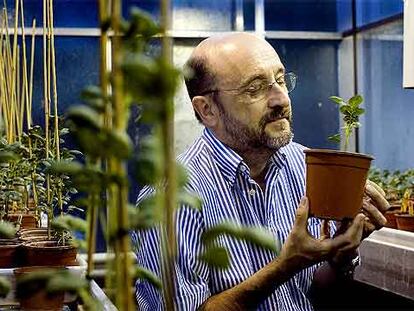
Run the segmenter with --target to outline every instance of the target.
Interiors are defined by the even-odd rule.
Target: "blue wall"
[[[360,92],[365,96],[366,117],[361,120],[363,126],[360,130],[361,136],[360,146],[362,152],[373,154],[376,159],[373,164],[377,167],[384,169],[398,169],[402,170],[414,168],[414,95],[414,90],[403,90],[402,85],[402,41],[370,40],[363,40],[362,45],[362,71],[360,72],[361,88]]]
[[[298,76],[298,81],[295,89],[291,94],[293,114],[295,141],[313,148],[336,148],[337,146],[326,139],[329,136],[338,132],[339,123],[337,107],[328,100],[329,96],[338,94],[338,87],[337,56],[338,42],[334,41],[302,40],[271,40],[270,42],[275,48],[288,71],[294,71]]]

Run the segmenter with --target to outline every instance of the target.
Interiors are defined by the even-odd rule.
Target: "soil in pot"
[[[24,253],[27,265],[36,266],[64,266],[77,265],[76,257],[77,255],[77,250],[75,246],[71,245],[59,245],[58,241],[52,240],[47,241],[37,241],[27,242],[23,244]]]
[[[396,216],[397,228],[400,230],[414,232],[414,215],[404,214],[397,214]]]
[[[373,157],[357,153],[343,152],[333,150],[315,149],[304,150],[306,157],[307,172],[306,183],[306,194],[309,200],[311,215],[319,218],[337,220],[350,219],[354,218],[361,209],[365,186],[369,168]]]
[[[16,295],[19,302],[21,310],[30,311],[41,311],[39,310],[48,311],[60,311],[63,309],[64,295],[63,291],[51,294],[46,292],[45,288],[48,280],[47,277],[53,273],[57,273],[64,268],[28,267],[14,269],[17,284]],[[33,279],[34,275],[38,276],[35,280]]]

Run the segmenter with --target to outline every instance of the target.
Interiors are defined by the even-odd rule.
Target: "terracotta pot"
[[[397,225],[396,216],[400,211],[386,211],[384,215],[387,221],[387,224],[386,222],[385,227],[396,229],[397,229]]]
[[[0,239],[0,268],[8,268],[15,267],[19,265],[19,257],[21,257],[19,252],[21,244],[17,239]]]
[[[399,230],[403,230],[407,231],[414,232],[414,215],[404,214],[397,214],[396,217],[397,227]]]
[[[38,311],[42,310],[47,311],[63,310],[64,294],[65,293],[61,292],[50,294],[46,292],[45,288],[47,280],[45,279],[36,279],[36,281],[27,282],[27,278],[30,273],[39,273],[42,268],[43,274],[46,267],[22,267],[14,270],[17,283],[17,289],[16,293],[17,298],[20,303],[20,309],[28,311],[34,310]],[[57,269],[53,269],[47,268],[48,273],[58,272],[63,268]],[[25,280],[26,277],[26,282],[22,284]]]
[[[46,228],[34,228],[30,229],[24,229],[19,231],[18,234],[20,240],[24,242],[35,241],[48,240],[48,229]],[[51,234],[51,238],[53,238],[54,232],[52,229]]]
[[[38,224],[37,220],[34,214],[8,214],[7,216],[7,220],[11,222],[16,223],[19,221],[20,216],[22,216],[22,218],[20,228],[35,228],[39,225]]]
[[[306,194],[309,200],[311,215],[319,218],[336,220],[351,219],[355,217],[361,208],[365,185],[369,168],[373,157],[361,154],[331,150],[317,149],[310,149],[304,151],[306,155],[307,172],[306,183]]]
[[[64,245],[66,246],[58,245],[58,241],[52,240],[47,241],[35,241],[23,243],[23,247],[25,255],[27,265],[32,266],[64,266],[77,265],[76,259],[77,253],[76,247],[72,245]]]

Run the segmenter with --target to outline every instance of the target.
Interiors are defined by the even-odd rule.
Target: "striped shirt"
[[[201,235],[206,229],[226,221],[230,221],[247,226],[264,226],[283,245],[294,223],[295,213],[305,189],[305,168],[304,147],[292,141],[271,156],[265,177],[266,189],[262,190],[250,175],[249,168],[238,154],[218,140],[209,129],[205,129],[202,136],[179,158],[189,171],[189,190],[199,195],[203,201],[202,211],[187,207],[180,208],[177,213],[177,237],[178,249],[175,267],[176,277],[176,306],[178,310],[195,310],[210,296],[221,292],[242,282],[274,259],[275,254],[245,241],[237,240],[227,236],[221,236],[218,240],[218,244],[226,248],[230,256],[230,267],[226,270],[213,269],[197,259],[202,250]],[[314,310],[306,295],[311,283],[316,266],[312,266],[298,273],[288,281],[280,286],[259,306],[259,310]],[[159,237],[157,229],[153,229],[133,233],[133,241],[138,244],[137,251],[138,264],[152,271],[160,277],[159,250]],[[164,310],[161,293],[146,281],[138,280],[136,286],[136,297],[140,310]],[[311,217],[308,221],[308,230],[315,238],[320,236],[320,220]],[[152,190],[147,187],[140,192],[138,202],[148,195]]]

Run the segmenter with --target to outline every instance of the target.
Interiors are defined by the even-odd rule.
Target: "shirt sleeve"
[[[209,280],[208,266],[197,259],[203,248],[201,242],[201,235],[204,229],[203,219],[201,212],[189,207],[181,207],[176,214],[176,224],[177,256],[175,264],[175,272],[176,310],[196,310],[210,295],[208,284]],[[132,233],[132,240],[137,245],[136,249],[138,265],[150,270],[154,273],[161,279],[160,248],[160,237],[158,229],[149,229],[151,230],[139,231]],[[164,310],[164,302],[160,291],[155,288],[152,284],[144,280],[137,280],[136,287],[136,295],[138,306],[140,310]]]

